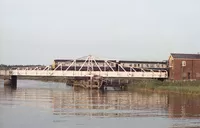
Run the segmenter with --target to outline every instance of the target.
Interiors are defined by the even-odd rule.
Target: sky
[[[151,60],[158,61],[167,60],[171,52],[172,53],[196,53],[200,52],[200,0],[0,0],[0,64],[51,64],[54,59],[73,59],[88,55],[92,55],[102,58],[132,60]]]

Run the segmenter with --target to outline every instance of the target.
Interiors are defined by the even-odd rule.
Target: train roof
[[[145,63],[143,64],[147,63],[150,64],[148,63],[154,64],[158,64],[158,63],[162,64],[166,64],[168,62],[166,61],[133,61],[123,60],[119,60],[119,64],[120,62],[123,63]]]
[[[71,59],[56,59],[53,61],[58,62],[62,62],[65,61],[63,62],[70,61],[74,61]]]
[[[112,62],[127,63],[142,63],[146,64],[144,63],[156,64],[160,63],[161,64],[165,64],[168,62],[166,61],[137,61],[123,60],[117,60],[119,61],[115,60],[107,60],[109,63],[109,61]],[[72,59],[55,59],[54,62],[71,62],[75,60]],[[85,60],[76,60],[76,62],[85,62]],[[94,60],[97,62],[103,62],[106,60]]]
[[[55,59],[54,62],[71,62],[75,60],[69,59]],[[106,60],[94,60],[97,62],[104,62]],[[76,62],[85,62],[85,60],[76,60]],[[116,60],[108,60],[106,61],[116,62]]]

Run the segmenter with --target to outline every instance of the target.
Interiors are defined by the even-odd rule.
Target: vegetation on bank
[[[167,81],[151,80],[135,80],[135,81],[131,83],[128,87],[128,90],[133,90],[138,89],[143,90],[147,90],[159,92],[170,92],[184,94],[191,94],[200,95],[200,81]]]

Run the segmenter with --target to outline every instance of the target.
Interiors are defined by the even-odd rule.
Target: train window
[[[111,64],[112,68],[114,65],[112,62]]]
[[[134,63],[134,67],[137,67],[136,63],[135,65]]]
[[[138,64],[138,67],[140,67],[140,64]]]
[[[130,67],[132,67],[132,64],[129,64]]]

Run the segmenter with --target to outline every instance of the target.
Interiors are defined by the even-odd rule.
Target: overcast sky
[[[97,56],[107,58],[138,60],[166,60],[171,52],[195,53],[200,52],[200,0],[0,0],[0,63],[9,64],[51,64],[53,59],[62,58],[75,58],[91,54]]]

